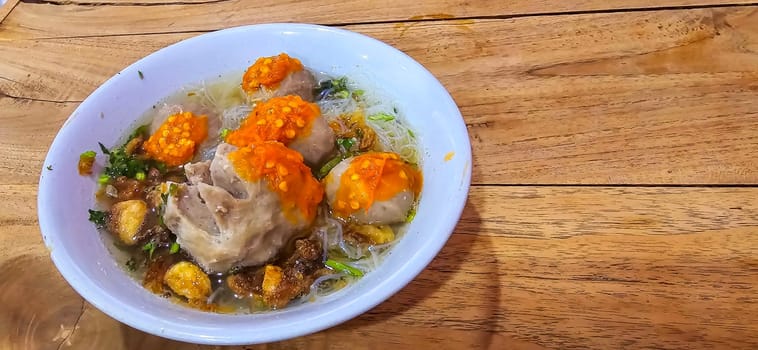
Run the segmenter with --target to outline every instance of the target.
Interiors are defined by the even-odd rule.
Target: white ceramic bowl
[[[53,142],[45,161],[40,180],[38,203],[41,231],[54,263],[71,286],[89,302],[113,318],[143,331],[182,341],[209,344],[249,344],[275,341],[315,332],[335,325],[359,315],[385,300],[402,288],[426,267],[447,241],[461,215],[469,189],[471,169],[471,152],[467,130],[456,105],[444,88],[425,68],[403,53],[377,40],[352,32],[326,27],[298,24],[265,24],[229,29],[198,36],[164,48],[138,61],[111,78],[86,99],[67,120]],[[406,234],[379,268],[351,286],[318,301],[263,314],[249,315],[229,315],[205,313],[174,304],[147,291],[127,275],[109,253],[94,226],[88,220],[87,210],[95,205],[93,194],[96,189],[95,175],[88,177],[79,176],[76,169],[79,154],[86,150],[98,150],[97,141],[113,146],[134,125],[136,120],[157,101],[188,84],[234,71],[242,72],[256,57],[272,55],[284,52],[301,59],[309,68],[334,74],[363,72],[395,100],[396,104],[419,135],[423,151],[423,170],[425,181],[417,214]],[[444,160],[447,154],[453,154],[452,160]],[[104,160],[100,154],[97,160],[101,165]]]

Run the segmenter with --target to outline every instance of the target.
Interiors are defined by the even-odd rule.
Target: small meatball
[[[242,85],[243,90],[249,94],[257,92],[261,87],[271,89],[277,88],[282,81],[289,75],[295,72],[303,70],[303,64],[297,59],[291,57],[285,53],[281,53],[277,56],[263,57],[258,58],[254,64],[249,67],[243,76]]]
[[[201,268],[196,265],[186,261],[182,261],[172,266],[165,272],[164,281],[175,293],[190,299],[196,299],[207,298],[211,292],[211,283],[209,277],[205,274]]]
[[[305,162],[312,167],[318,165],[334,150],[335,138],[334,133],[321,115],[318,105],[305,101],[298,96],[288,96],[276,97],[258,104],[251,113],[242,123],[239,129],[229,133],[225,141],[238,147],[245,147],[249,145],[266,141],[278,141],[302,154]]]
[[[327,201],[335,216],[347,221],[359,224],[369,224],[388,225],[405,221],[419,194],[422,184],[422,174],[412,166],[400,160],[399,156],[393,153],[372,152],[344,160],[332,169],[325,179]]]
[[[326,121],[323,117],[319,117],[314,120],[309,134],[294,139],[288,146],[302,155],[306,163],[311,166],[320,166],[333,151],[335,143],[335,136],[332,129],[328,125]]]
[[[309,71],[305,69],[291,74],[282,81],[278,89],[274,90],[273,97],[291,95],[297,95],[306,101],[313,102],[314,100],[314,89],[316,85],[316,81],[314,75]]]
[[[119,202],[113,205],[110,210],[110,219],[108,222],[108,230],[113,233],[126,245],[133,245],[137,243],[139,234],[147,213],[147,204],[141,200],[130,200]]]

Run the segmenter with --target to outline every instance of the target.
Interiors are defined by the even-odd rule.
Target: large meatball
[[[194,183],[177,185],[170,195],[164,217],[165,224],[177,237],[177,241],[206,272],[227,272],[231,267],[262,264],[276,256],[281,248],[301,231],[313,222],[318,205],[323,197],[323,190],[320,183],[314,178],[298,153],[277,142],[266,142],[238,149],[225,143],[219,145],[209,169],[210,176],[192,176]]]
[[[332,169],[325,179],[325,185],[327,200],[335,216],[351,222],[363,224],[390,224],[403,222],[409,214],[421,189],[422,181],[421,173],[413,166],[403,161],[394,153],[373,152],[345,159]]]

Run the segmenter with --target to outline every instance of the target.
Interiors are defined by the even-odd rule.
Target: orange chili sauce
[[[281,53],[276,56],[264,57],[258,58],[254,64],[249,67],[243,76],[242,86],[243,90],[249,93],[255,92],[261,86],[272,89],[278,87],[279,83],[286,78],[290,74],[302,70],[303,66],[299,60],[291,57],[285,53]]]
[[[169,116],[153,135],[143,144],[143,148],[149,157],[163,162],[170,166],[177,166],[185,163],[191,160],[196,150],[197,146],[206,138],[208,133],[207,118],[205,115],[195,117],[190,111]]]
[[[401,160],[397,154],[382,152],[371,152],[355,157],[341,177],[335,200],[332,207],[335,215],[342,218],[346,218],[357,211],[362,209],[367,211],[375,201],[389,200],[401,192],[409,189],[418,197],[423,181],[421,173],[409,164]]]
[[[317,211],[317,207],[323,198],[324,192],[322,185],[313,176],[310,169],[303,162],[303,157],[297,152],[288,148],[281,143],[272,141],[268,141],[241,148],[230,153],[228,157],[240,177],[246,181],[255,182],[265,178],[271,190],[278,194],[286,217],[292,221],[296,221],[295,210],[299,210],[303,217],[309,221],[314,219]]]
[[[311,127],[314,119],[320,116],[320,110],[318,105],[305,101],[297,95],[279,96],[258,104],[237,130],[230,132],[225,141],[230,144],[240,147],[244,147],[254,143],[266,141],[276,141],[288,144],[298,137],[310,135]]]

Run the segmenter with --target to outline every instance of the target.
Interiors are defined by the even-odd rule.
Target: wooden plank
[[[19,0],[8,0],[3,3],[0,7],[0,24],[15,7],[18,4]]]
[[[396,0],[384,1],[380,8],[372,1],[355,1],[347,4],[343,1],[325,0],[309,2],[308,6],[293,6],[288,2],[270,0],[256,1],[229,1],[223,0],[179,2],[162,0],[130,1],[70,0],[45,0],[20,3],[9,18],[0,25],[0,32],[6,38],[30,38],[165,33],[214,30],[247,24],[279,22],[296,22],[326,24],[337,24],[371,22],[412,21],[445,18],[463,18],[511,16],[568,12],[580,12],[673,7],[686,7],[719,4],[725,5],[754,3],[749,0],[718,1],[714,0],[630,0],[609,2],[600,0],[586,0],[577,2],[538,0],[492,1],[469,1],[457,0],[435,1],[409,1]]]
[[[49,147],[55,135],[67,117],[71,114],[78,103],[55,103],[23,99],[8,98],[0,94],[0,121],[2,125],[0,132],[0,184],[6,185],[27,184],[36,184],[43,166],[43,162]],[[55,171],[55,169],[49,170],[44,171]]]
[[[751,52],[758,48],[758,6],[738,9],[719,9],[556,16],[502,20],[448,21],[424,23],[360,25],[347,27],[385,41],[405,51],[429,68],[451,92],[466,119],[474,150],[474,184],[711,184],[758,183],[757,164],[753,156],[758,140],[758,110],[754,94],[758,89],[758,61]],[[143,55],[195,34],[173,34],[0,42],[5,59],[0,64],[0,101],[11,120],[0,146],[14,152],[29,139],[24,116],[32,116],[44,135],[52,135],[75,104],[67,104],[60,108],[43,105],[52,101],[80,101],[107,78]],[[12,160],[0,160],[0,169],[8,174],[19,165]]]
[[[517,349],[642,348],[689,349],[694,342],[703,348],[749,349],[758,346],[758,298],[754,295],[758,284],[758,237],[754,234],[758,226],[758,188],[657,188],[476,186],[472,190],[468,205],[454,235],[431,265],[406,288],[368,313],[335,328],[306,337],[280,343],[236,349],[382,349],[386,348],[415,349],[432,345],[436,348]],[[0,348],[5,344],[23,344],[24,337],[37,340],[28,347],[34,349],[64,343],[75,349],[196,348],[141,333],[110,319],[89,305],[83,306],[46,259],[47,252],[41,244],[33,207],[35,194],[34,185],[14,186],[1,185],[0,197],[8,199],[0,203],[0,247],[17,246],[14,251],[0,250],[1,273],[19,271],[18,263],[28,267],[29,274],[2,279],[0,327],[13,330],[0,339]],[[39,310],[50,309],[33,319],[28,310],[28,294],[17,291],[38,290]],[[7,225],[10,215],[18,224]]]

